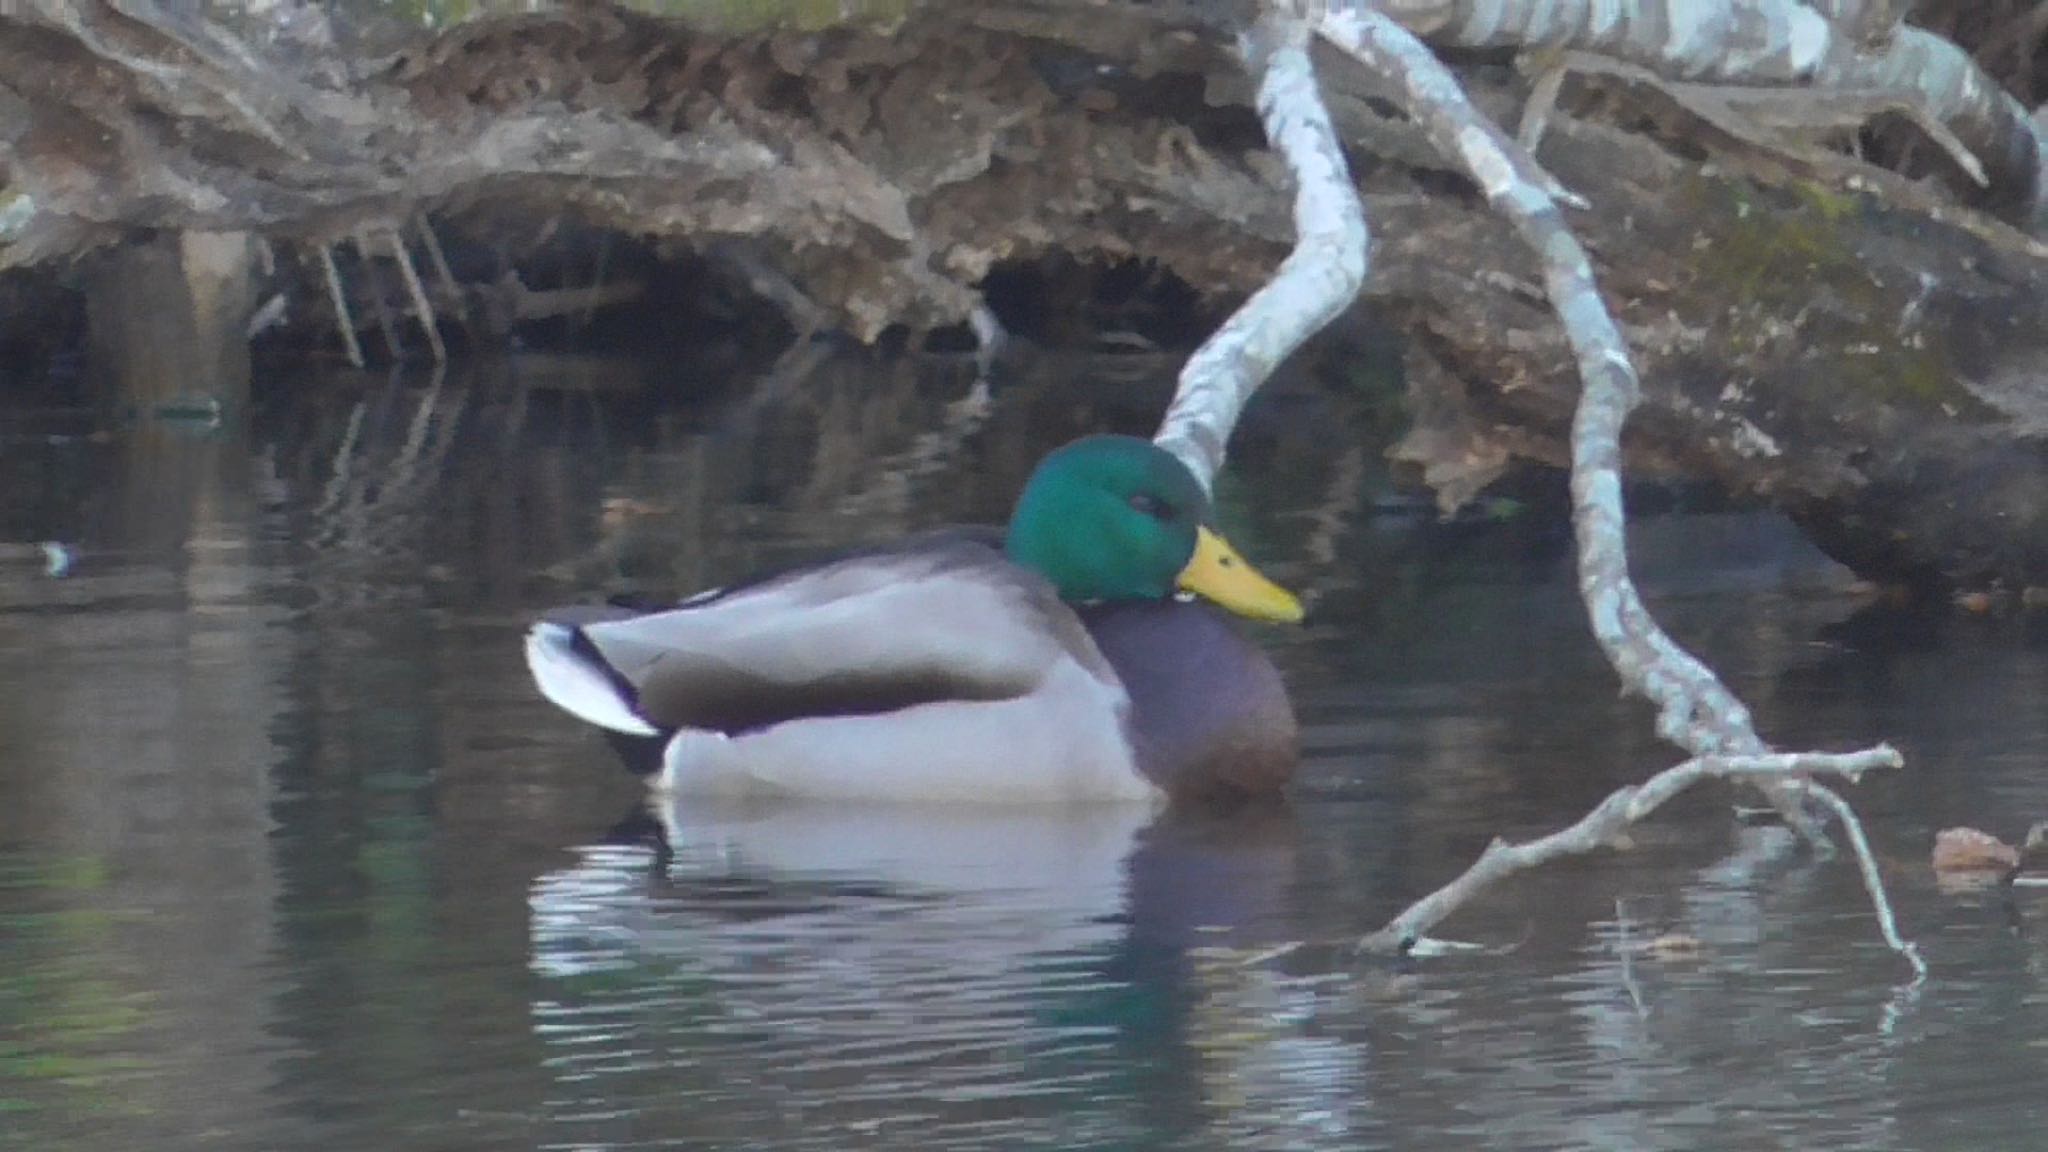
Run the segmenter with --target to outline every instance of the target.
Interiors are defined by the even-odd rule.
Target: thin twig
[[[976,338],[975,361],[980,374],[985,378],[1002,355],[1009,340],[1009,335],[1000,319],[985,301],[973,307],[967,320]]]
[[[705,246],[703,253],[708,260],[736,274],[746,288],[757,296],[779,307],[794,331],[797,342],[801,342],[827,326],[829,311],[817,302],[793,279],[763,256],[750,244],[741,240],[715,240]]]
[[[1915,971],[1915,983],[1926,980],[1928,969],[1916,946],[1902,937],[1898,930],[1876,861],[1859,818],[1847,802],[1830,788],[1815,782],[1808,782],[1807,795],[1832,810],[1840,822],[1855,854],[1866,890],[1873,905],[1880,930],[1887,944],[1906,958]]]
[[[1538,151],[1541,140],[1560,95],[1563,82],[1569,76],[1571,54],[1545,53],[1530,56],[1529,60],[1535,69],[1535,80],[1523,107],[1516,137],[1521,146],[1533,155]]]
[[[1497,837],[1465,872],[1415,903],[1358,944],[1362,951],[1406,953],[1432,928],[1482,890],[1510,876],[1563,857],[1587,854],[1613,844],[1628,828],[1691,787],[1711,779],[1739,780],[1780,779],[1800,774],[1825,773],[1856,780],[1864,771],[1901,766],[1903,758],[1887,744],[1851,753],[1774,753],[1751,756],[1701,756],[1666,769],[1641,784],[1614,789],[1601,803],[1569,827],[1517,846]],[[1888,944],[1897,939],[1887,904],[1879,903],[1880,926],[1886,933]],[[1894,946],[1918,966],[1916,953],[1902,941]]]

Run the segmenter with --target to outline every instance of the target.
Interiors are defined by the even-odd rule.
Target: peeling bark
[[[1260,77],[1258,105],[1268,137],[1288,165],[1294,186],[1295,246],[1273,275],[1189,357],[1156,440],[1186,462],[1206,488],[1222,465],[1228,439],[1246,402],[1286,357],[1351,306],[1367,273],[1369,239],[1367,222],[1309,61],[1307,26],[1296,20],[1265,18],[1245,36],[1244,54],[1250,71]]]
[[[1884,0],[1837,0],[1813,5],[1803,0],[1636,0],[1627,4],[1530,4],[1517,0],[1376,0],[1370,4],[1435,43],[1464,47],[1573,48],[1644,66],[1672,80],[1731,85],[1797,85],[1804,89],[1871,90],[1897,94],[1955,132],[1992,176],[1988,205],[2037,230],[2048,226],[2048,134],[1952,41],[1900,22],[1904,6]],[[1365,6],[1365,0],[1320,0],[1305,6],[1334,15]]]

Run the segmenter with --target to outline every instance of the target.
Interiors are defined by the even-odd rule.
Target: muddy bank
[[[333,281],[363,346],[424,352],[422,313],[451,341],[488,347],[551,307],[580,316],[693,296],[749,302],[798,332],[832,328],[864,341],[959,328],[984,296],[1011,325],[1052,339],[1144,319],[1139,335],[1174,347],[1263,281],[1290,241],[1284,178],[1265,149],[1226,30],[1179,8],[1011,3],[920,8],[892,25],[724,35],[593,3],[543,15],[482,19],[439,33],[356,34],[310,6],[283,5],[262,29],[232,28],[153,8],[31,4],[0,20],[0,165],[40,209],[7,249],[11,261],[47,265],[94,250],[106,261],[147,233],[251,234],[274,258],[258,296],[284,297],[282,336],[337,349]],[[1572,215],[1639,357],[1648,401],[1630,428],[1631,463],[1645,472],[1683,470],[1785,508],[1834,553],[1871,577],[1973,586],[2048,584],[2048,494],[2040,435],[2048,408],[2048,259],[2040,245],[1992,219],[1949,206],[1942,192],[1889,178],[1850,188],[1842,178],[1754,156],[1637,93],[1595,91],[1554,118],[1540,155],[1593,209]],[[1416,428],[1401,450],[1453,504],[1518,458],[1560,462],[1577,381],[1527,256],[1464,181],[1374,95],[1370,78],[1333,58],[1323,76],[1376,232],[1373,269],[1357,316],[1401,331]],[[1498,58],[1473,56],[1462,73],[1489,110],[1512,122],[1526,83]],[[422,223],[453,248],[449,275],[438,276]]]

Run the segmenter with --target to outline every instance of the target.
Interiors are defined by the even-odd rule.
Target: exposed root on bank
[[[335,315],[336,328],[340,334],[350,364],[359,370],[367,367],[363,352],[356,334],[356,325],[332,251],[332,245],[323,243],[317,246],[323,277]]]
[[[421,214],[416,217],[415,226],[433,269],[438,287],[443,293],[459,324],[467,330],[471,324],[465,295],[452,272],[437,232],[428,216]]]
[[[404,349],[397,325],[381,287],[376,283],[374,255],[365,230],[359,228],[351,235],[351,242],[370,288],[369,294],[375,319],[391,361],[397,363],[404,361]]]

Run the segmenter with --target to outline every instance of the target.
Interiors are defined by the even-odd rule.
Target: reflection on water
[[[891,1137],[928,1147],[1012,1145],[1048,1114],[1079,1115],[1114,1070],[1115,1017],[1132,990],[1103,971],[1122,933],[1123,864],[1149,815],[1137,805],[1092,812],[924,812],[806,805],[755,811],[662,812],[671,862],[659,868],[646,850],[587,849],[577,866],[547,874],[534,886],[534,966],[549,979],[548,996],[535,1004],[535,1027],[559,1046],[556,1110],[570,1144],[615,1144],[633,1133],[680,1129],[720,1143],[748,1139],[826,1148]],[[1074,1144],[1074,1133],[1055,1129],[1056,1144]]]
[[[828,360],[781,380],[734,382],[666,407],[619,367],[539,360],[445,381],[278,380],[250,429],[95,432],[73,413],[13,413],[0,426],[0,1131],[27,1147],[795,1147],[1628,1149],[2030,1147],[2047,1113],[2048,955],[2037,935],[2043,897],[1936,893],[1921,867],[1932,829],[1969,821],[2010,835],[2048,811],[2048,657],[2026,624],[1856,618],[1840,577],[1775,523],[1746,516],[1671,516],[1640,525],[1638,566],[1672,627],[1733,676],[1769,734],[1790,746],[1899,741],[1912,767],[1858,790],[1907,924],[1935,965],[1935,982],[1905,1001],[1850,868],[1806,858],[1779,829],[1731,824],[1721,795],[1695,798],[1641,831],[1633,853],[1567,863],[1514,884],[1447,927],[1505,950],[1411,969],[1353,959],[1344,943],[1467,862],[1491,836],[1552,829],[1613,787],[1669,762],[1583,635],[1561,534],[1536,516],[1440,529],[1393,517],[1369,448],[1345,448],[1369,419],[1309,381],[1287,381],[1248,423],[1222,511],[1264,566],[1319,597],[1308,628],[1260,632],[1293,683],[1307,759],[1289,811],[1157,820],[1134,810],[1015,813],[765,806],[646,811],[601,744],[533,698],[515,642],[527,613],[563,598],[704,586],[811,549],[952,519],[996,519],[1039,452],[1084,430],[1144,430],[1167,380],[1066,363],[983,393],[958,366]],[[48,577],[36,541],[75,543],[75,573]]]

